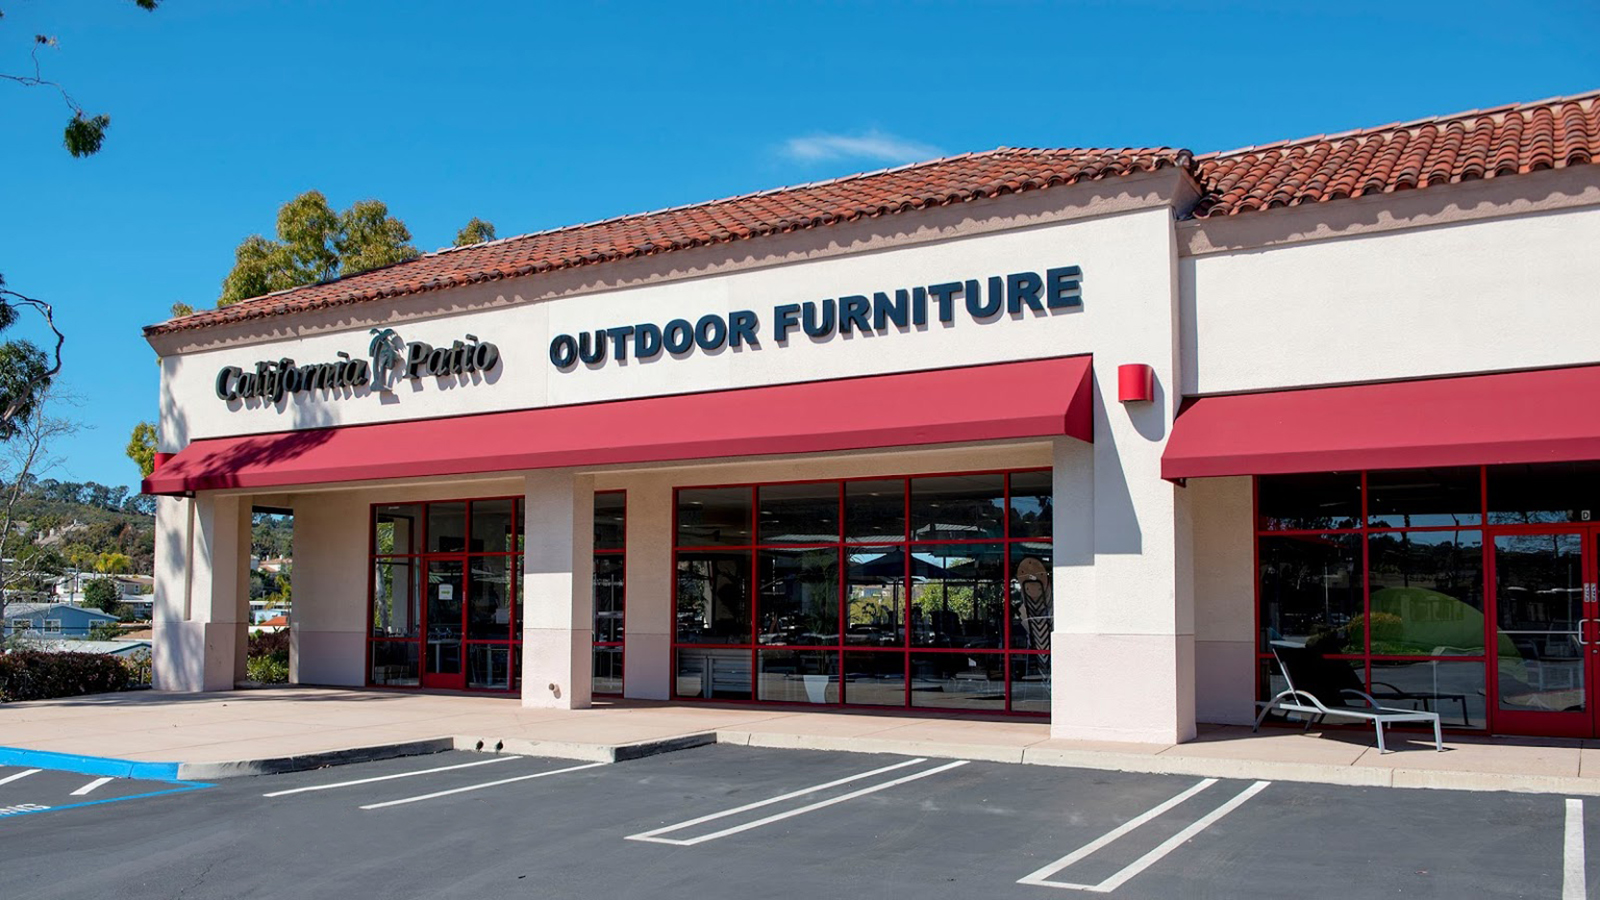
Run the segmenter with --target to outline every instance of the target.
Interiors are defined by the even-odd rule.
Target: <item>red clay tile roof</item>
[[[1600,92],[1450,115],[1197,157],[1197,177],[1206,191],[1191,216],[1201,218],[1384,193],[1600,162],[1600,96]]]
[[[1192,167],[1189,151],[1166,148],[1021,150],[1002,148],[832,180],[536,233],[427,254],[409,261],[333,281],[284,291],[147,327],[144,333],[152,335],[380,299],[813,228],[851,221],[1171,167]]]
[[[1195,157],[1183,149],[997,149],[815,183],[537,233],[428,254],[406,262],[333,281],[280,292],[147,327],[145,334],[155,335],[381,299],[752,238],[1171,167],[1182,167],[1193,175],[1203,191],[1191,216],[1204,218],[1600,162],[1600,91]]]

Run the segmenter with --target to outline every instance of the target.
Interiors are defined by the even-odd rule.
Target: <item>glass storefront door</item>
[[[1600,650],[1597,645],[1595,571],[1600,530],[1582,526],[1561,528],[1521,528],[1499,532],[1493,536],[1494,674],[1495,731],[1513,734],[1587,737],[1595,734],[1594,676]]]
[[[435,558],[427,561],[427,594],[424,625],[426,637],[422,682],[425,688],[463,689],[466,685],[464,658],[466,595],[464,558]]]

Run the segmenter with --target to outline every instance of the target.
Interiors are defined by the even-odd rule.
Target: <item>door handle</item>
[[[1580,646],[1588,646],[1590,642],[1584,639],[1584,624],[1591,620],[1588,618],[1581,618],[1576,622],[1577,632],[1577,641]]]

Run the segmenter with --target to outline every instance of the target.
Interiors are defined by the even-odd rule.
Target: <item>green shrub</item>
[[[0,657],[0,702],[35,700],[125,690],[129,683],[129,671],[118,659],[104,655],[72,652],[54,653],[35,650],[14,650]]]
[[[247,659],[247,676],[249,680],[264,683],[287,683],[289,674],[287,660],[280,660],[273,656],[254,656]]]
[[[130,685],[151,685],[153,676],[152,656],[148,651],[139,650],[119,658],[128,673]]]

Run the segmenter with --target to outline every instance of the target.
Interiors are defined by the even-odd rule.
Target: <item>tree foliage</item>
[[[91,579],[85,585],[83,591],[85,604],[108,614],[115,614],[116,609],[120,602],[120,592],[114,580],[106,577]]]
[[[454,247],[462,247],[494,240],[497,238],[493,223],[474,217],[457,233],[454,242]]]
[[[31,39],[32,73],[12,73],[0,72],[0,81],[7,81],[20,86],[51,89],[57,93],[69,109],[70,116],[63,134],[63,147],[74,157],[87,157],[100,152],[111,120],[107,114],[89,114],[60,83],[45,78],[39,54],[40,49],[57,49],[60,45],[58,39],[50,35],[36,34]],[[133,0],[134,5],[146,11],[154,11],[161,0]]]
[[[385,204],[376,200],[358,201],[342,213],[334,212],[323,193],[313,190],[292,199],[279,210],[275,241],[256,234],[245,238],[236,249],[234,266],[223,283],[218,305],[225,306],[264,294],[323,281],[404,261],[419,255],[403,222],[390,215]]]
[[[153,473],[155,452],[157,452],[157,434],[153,422],[141,421],[135,425],[129,442],[125,450],[126,455],[137,465],[143,478],[148,478]]]

